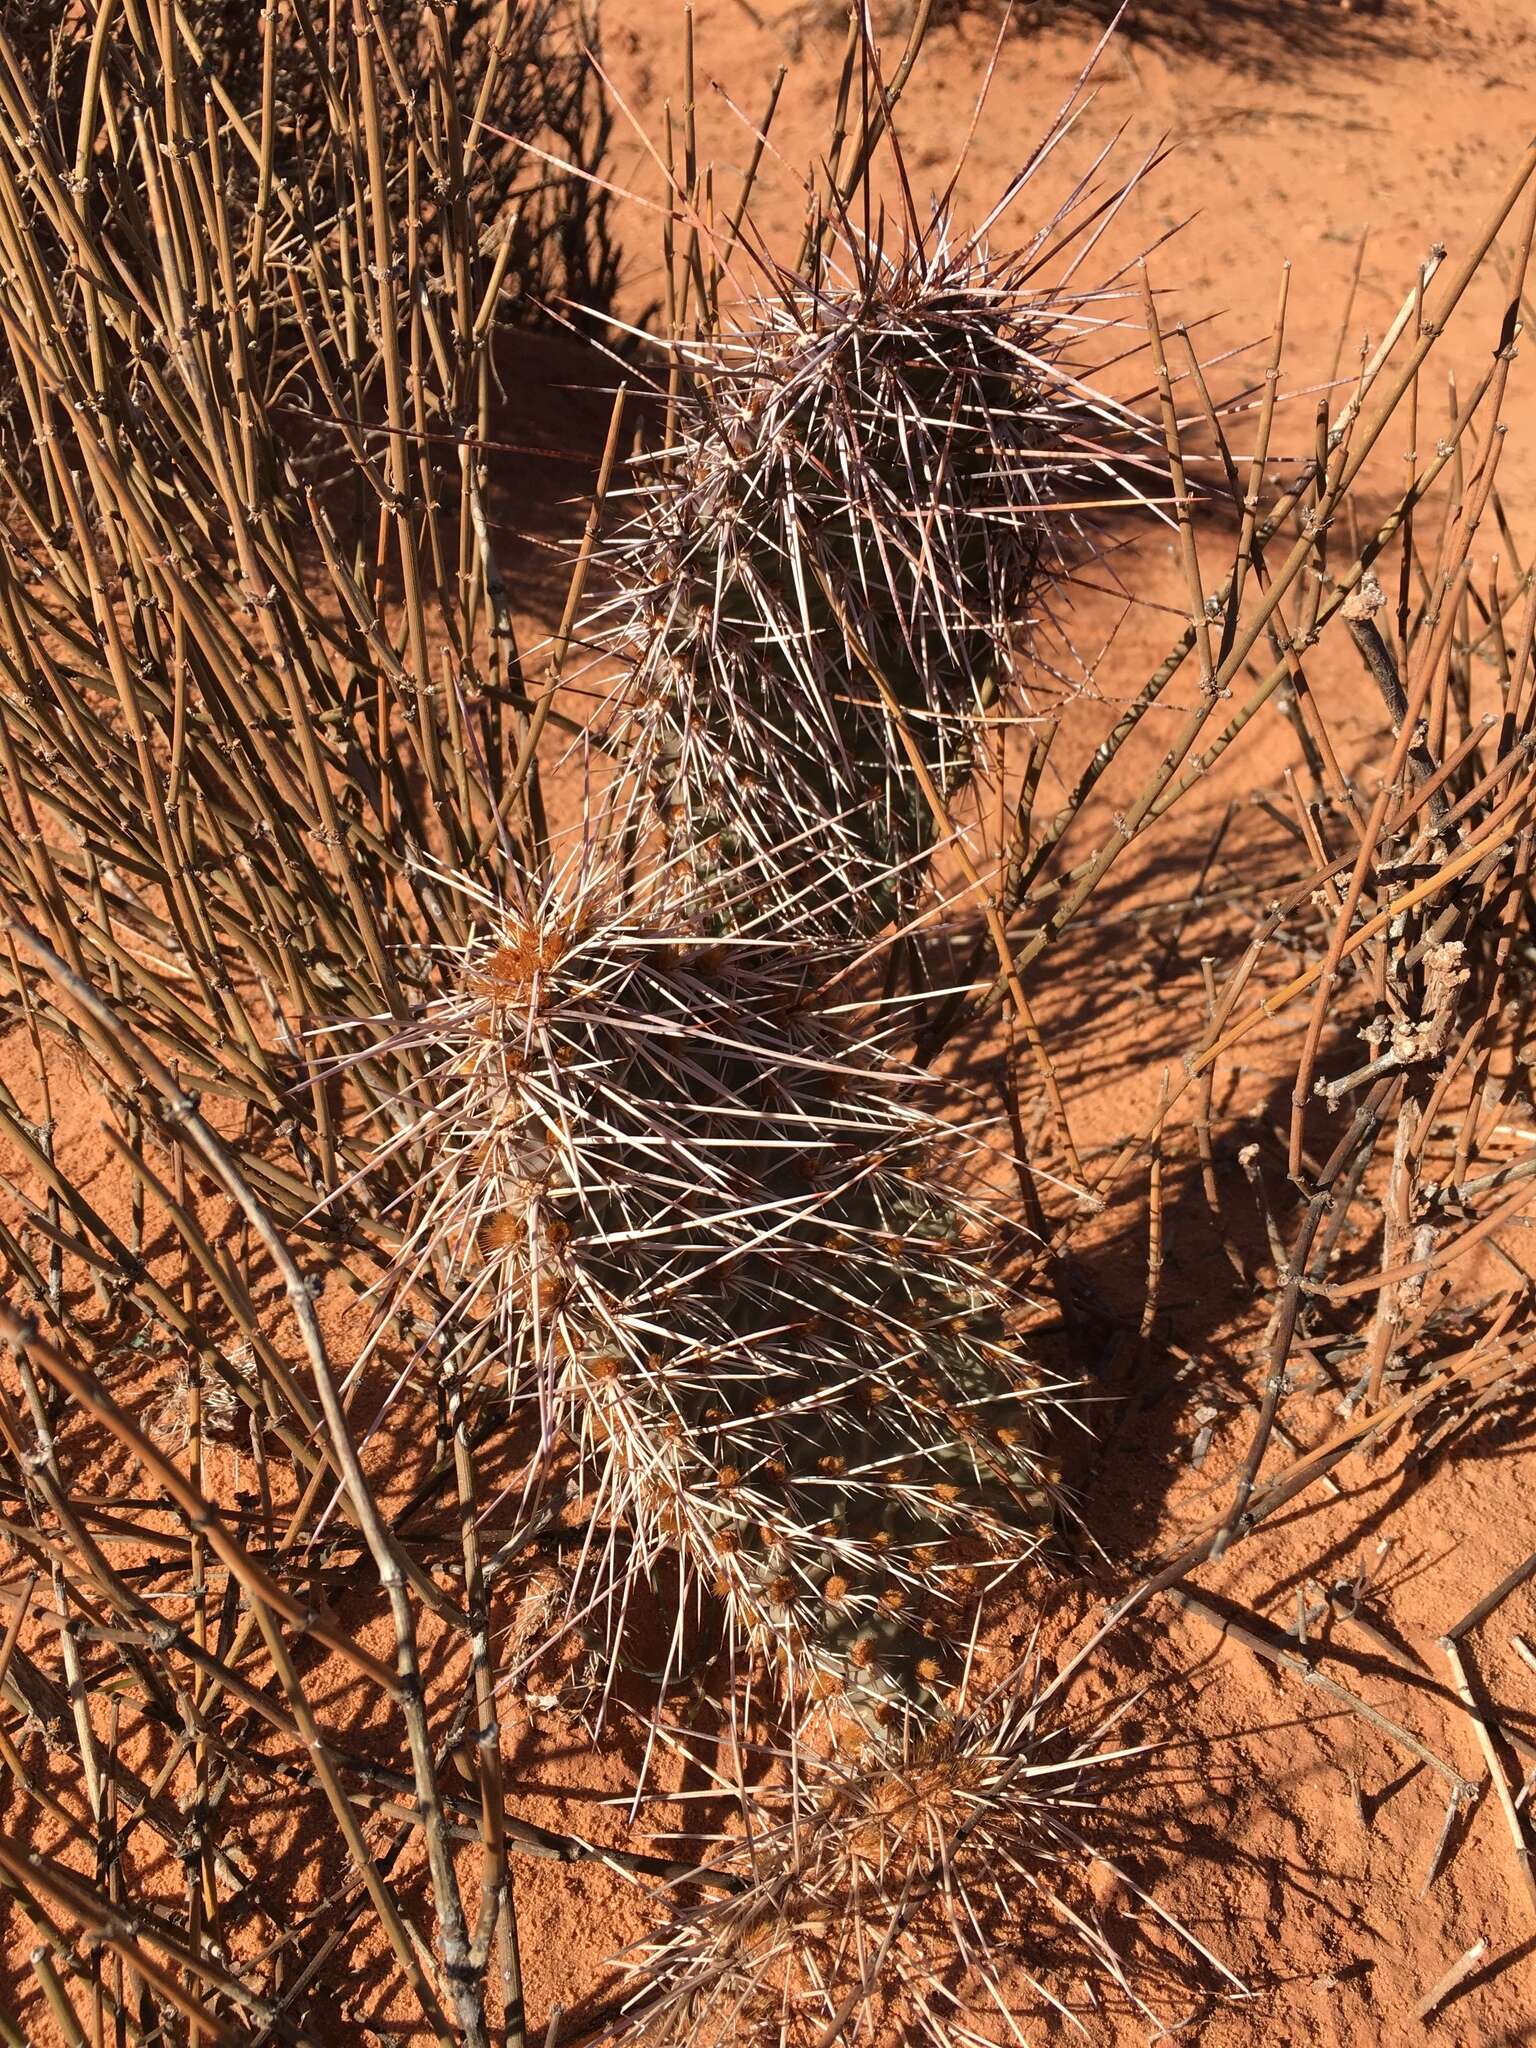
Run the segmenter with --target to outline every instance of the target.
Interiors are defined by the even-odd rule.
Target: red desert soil
[[[1284,258],[1293,263],[1285,390],[1314,390],[1332,375],[1347,308],[1343,376],[1364,333],[1378,340],[1432,243],[1461,254],[1502,188],[1536,111],[1536,29],[1500,0],[1390,0],[1379,10],[1307,0],[1137,0],[1068,148],[1017,207],[1018,236],[1114,136],[1126,172],[1168,139],[1175,148],[1132,197],[1093,261],[1104,272],[1179,228],[1152,260],[1166,325],[1196,321],[1208,361],[1266,335]],[[1209,1979],[1147,1981],[1145,1994],[1172,2031],[1213,2048],[1418,2040],[1491,2045],[1536,2039],[1536,1927],[1495,1800],[1485,1796],[1424,1891],[1445,1808],[1444,1782],[1391,1738],[1164,1601],[1125,1628],[1099,1664],[1098,1691],[1145,1686],[1138,1736],[1172,1744],[1145,1772],[1132,1867],[1252,1994],[1220,1997]],[[1138,1568],[1221,1511],[1249,1438],[1265,1330],[1204,1215],[1187,1123],[1169,1140],[1162,1300],[1149,1346],[1107,1342],[1102,1308],[1139,1313],[1146,1266],[1145,1174],[1078,1240],[1072,1285],[1082,1318],[1052,1361],[1091,1381],[1103,1440],[1072,1458],[1083,1535],[1044,1593],[1046,1645],[1056,1655]],[[1349,1462],[1337,1497],[1318,1488],[1196,1579],[1201,1593],[1291,1627],[1306,1582],[1370,1578],[1359,1615],[1322,1620],[1327,1672],[1472,1779],[1483,1767],[1436,1638],[1536,1547],[1528,1413],[1493,1410],[1444,1458],[1411,1464],[1404,1444]],[[1174,919],[1135,913],[1188,895],[1219,823],[1233,819],[1207,884],[1213,894],[1276,853],[1273,821],[1253,801],[1296,756],[1290,726],[1273,708],[1121,870],[1111,908],[1122,920],[1048,954],[1032,991],[1084,1158],[1102,1158],[1145,1124],[1201,1024],[1200,950],[1245,941],[1202,911],[1168,949]],[[799,215],[790,174],[822,146],[842,28],[776,0],[700,0],[695,9],[701,126],[727,189],[751,148],[724,95],[755,116],[777,65],[798,50],[772,137],[783,162],[757,208],[764,234],[791,233]],[[958,184],[960,223],[988,210],[1070,90],[1102,25],[1099,8],[1043,5],[1017,11]],[[604,1962],[645,1924],[636,1896],[607,1871],[522,1861],[515,1878],[533,2040],[556,2002],[578,2009],[613,1984]],[[960,2],[931,34],[897,122],[918,193],[947,180],[993,48],[998,10]],[[1106,581],[1075,594],[1070,631],[1084,658],[1117,633],[1096,683],[1105,698],[1131,694],[1165,652],[1179,595],[1173,545],[1152,523],[1116,568],[1144,602],[1127,615]],[[579,1727],[509,1705],[524,1747],[513,1753],[520,1813],[597,1832],[623,1774],[582,1749]],[[666,0],[604,0],[605,45],[614,85],[648,135],[682,98],[682,9]],[[1287,1113],[1256,1046],[1223,1072],[1217,1125],[1231,1236],[1254,1267],[1267,1257],[1236,1154]],[[1536,1674],[1510,1646],[1515,1632],[1536,1639],[1536,1589],[1526,1586],[1476,1636],[1478,1666],[1505,1726],[1536,1740]],[[1527,355],[1512,376],[1500,489],[1522,554],[1536,547],[1536,366]],[[1343,653],[1314,676],[1341,744],[1378,759],[1382,710]],[[1468,381],[1485,366],[1502,307],[1493,271],[1475,285],[1440,363]],[[95,1147],[106,1214],[125,1198],[89,1103],[63,1103],[61,1135],[82,1186]],[[628,310],[639,313],[653,293],[654,218],[622,208]],[[1145,2018],[1095,2010],[1077,1987],[1088,2039],[1114,2044],[1158,2037]],[[1487,1953],[1426,2030],[1414,2007],[1479,1939]],[[1286,1424],[1302,1447],[1327,1433],[1336,1395],[1295,1397]],[[654,191],[655,167],[620,119],[615,155],[619,183]],[[56,2040],[22,1962],[7,1988],[37,2042]],[[25,1105],[36,1098],[27,1042],[19,1032],[4,1045],[4,1073]],[[330,1875],[295,1852],[286,1864],[296,1907],[322,1894]],[[1301,395],[1283,415],[1286,447],[1308,448],[1314,400]],[[578,472],[532,465],[523,485],[564,500]],[[1213,368],[1213,385],[1236,392],[1256,374],[1253,355]],[[557,594],[525,598],[530,634],[553,625]],[[347,1681],[317,1663],[312,1691],[326,1701]],[[361,2039],[340,2011],[313,2038]],[[574,1792],[571,1802],[525,1791],[543,1776]],[[280,1812],[266,1816],[273,1854],[287,1855]],[[1134,1943],[1128,1899],[1104,1907]],[[978,1072],[996,1053],[985,1041],[962,1050]],[[331,1330],[343,1359],[350,1329],[339,1307]],[[372,2029],[389,2029],[390,2013],[363,1997]]]
[[[1495,201],[1532,126],[1536,25],[1490,0],[1405,0],[1376,9],[1274,0],[1136,0],[1062,166],[1025,191],[1012,228],[1027,236],[1047,203],[1115,136],[1123,169],[1172,143],[1093,259],[1100,275],[1178,227],[1151,261],[1165,328],[1197,321],[1207,362],[1267,334],[1283,259],[1292,264],[1284,389],[1320,385],[1331,375],[1358,265],[1341,373],[1349,375],[1363,334],[1378,340],[1433,243],[1461,255]],[[1357,1718],[1161,1602],[1122,1638],[1102,1682],[1149,1686],[1140,1728],[1178,1739],[1148,1814],[1165,1811],[1160,1850],[1139,1869],[1160,1897],[1254,1992],[1225,2006],[1163,1986],[1148,1992],[1161,2017],[1212,2048],[1418,2040],[1494,2045],[1536,2039],[1536,1926],[1500,1814],[1486,1798],[1426,1897],[1421,1893],[1445,1814],[1444,1783]],[[1496,1416],[1452,1458],[1410,1470],[1401,1451],[1352,1461],[1337,1500],[1317,1487],[1196,1583],[1289,1629],[1304,1580],[1372,1575],[1361,1618],[1328,1623],[1327,1670],[1473,1778],[1482,1763],[1435,1639],[1536,1546],[1528,1415]],[[1249,1438],[1264,1335],[1214,1241],[1188,1163],[1188,1128],[1173,1142],[1158,1341],[1100,1380],[1110,1447],[1080,1470],[1082,1527],[1109,1558],[1108,1587],[1221,1512]],[[1230,881],[1266,837],[1252,792],[1277,787],[1295,744],[1273,710],[1169,821],[1174,830],[1121,870],[1120,929],[1046,956],[1033,992],[1080,1150],[1113,1149],[1150,1119],[1164,1072],[1198,1036],[1199,980],[1159,959],[1171,919],[1138,932],[1132,912],[1186,894],[1228,805],[1240,807],[1221,864]],[[1073,84],[1109,9],[1043,5],[1017,10],[956,191],[962,225],[987,211]],[[896,120],[918,195],[947,181],[996,37],[997,9],[957,7],[930,38]],[[705,0],[695,9],[700,113],[720,161],[745,158],[714,85],[755,116],[797,15],[739,0]],[[673,10],[608,0],[606,40],[618,90],[649,129],[680,95],[683,38]],[[772,133],[786,166],[804,165],[823,137],[841,30],[808,30]],[[1536,1622],[1536,1593],[1525,1587],[1477,1638],[1478,1663],[1504,1722],[1536,1737],[1536,1677],[1509,1645]],[[1082,1253],[1088,1285],[1134,1314],[1144,1280],[1146,1221],[1143,1184],[1106,1214]],[[1524,553],[1536,544],[1536,379],[1528,350],[1511,383],[1501,491]],[[1235,1155],[1289,1104],[1267,1100],[1261,1050],[1225,1081],[1224,1179],[1239,1239],[1258,1227]],[[1127,616],[1096,680],[1107,697],[1130,694],[1167,650],[1169,618],[1144,607]],[[1362,676],[1338,652],[1316,675],[1334,729],[1370,748],[1383,728]],[[1466,384],[1486,365],[1501,311],[1497,273],[1482,279],[1442,361]],[[1172,539],[1151,536],[1118,571],[1141,599],[1179,602]],[[1071,627],[1079,651],[1097,649],[1121,617],[1117,602],[1080,590]],[[1487,1955],[1427,2029],[1413,2008],[1478,1939]],[[1147,2022],[1083,2015],[1093,2040],[1157,2039]],[[1333,1402],[1291,1411],[1303,1444],[1327,1434]],[[1305,447],[1313,401],[1290,408],[1287,446]],[[1178,961],[1193,969],[1214,928],[1185,930]],[[1211,376],[1237,389],[1256,369],[1253,355]]]

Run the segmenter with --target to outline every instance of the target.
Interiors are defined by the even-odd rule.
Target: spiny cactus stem
[[[1011,943],[993,891],[971,857],[964,832],[956,828],[911,732],[905,711],[825,578],[821,584],[849,645],[874,684],[886,715],[898,734],[905,755],[930,809],[941,843],[952,846],[971,890],[975,893],[998,956],[1001,973],[1021,1021],[1032,1056],[1048,1096],[1071,1174],[1081,1183],[1084,1171],[1072,1135],[1060,1086],[1043,1037],[1014,962]]]

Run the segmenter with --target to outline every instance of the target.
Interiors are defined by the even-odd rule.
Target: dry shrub
[[[561,300],[604,310],[615,278],[605,195],[582,171],[601,162],[611,124],[586,53],[598,26],[578,0],[475,0],[450,8],[285,0],[259,13],[223,0],[200,0],[185,9],[12,0],[0,11],[0,101],[15,134],[28,136],[35,168],[23,171],[18,194],[56,318],[95,353],[91,372],[154,406],[143,353],[175,382],[174,358],[156,315],[132,322],[131,305],[152,298],[166,240],[195,273],[184,310],[208,332],[220,301],[241,306],[242,373],[259,387],[294,448],[306,413],[323,429],[343,410],[356,422],[377,417],[381,383],[378,203],[405,229],[386,264],[422,309],[437,354],[491,310],[482,296],[491,281],[497,321],[538,322]],[[157,218],[155,155],[166,138],[152,116],[158,103],[188,149]],[[21,449],[39,426],[24,372],[9,409]],[[428,412],[451,429],[453,409],[428,401]],[[175,217],[200,235],[181,243]]]

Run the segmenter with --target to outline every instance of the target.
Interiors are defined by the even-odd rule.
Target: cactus
[[[953,1133],[923,1100],[923,1080],[859,1027],[859,1008],[829,986],[844,957],[800,936],[701,933],[660,893],[645,915],[596,857],[545,891],[487,904],[453,986],[428,1008],[404,1040],[428,1061],[421,1119],[399,1137],[429,1163],[396,1279],[407,1290],[429,1267],[454,1304],[446,1320],[469,1335],[492,1317],[503,1335],[510,1400],[537,1414],[547,1470],[571,1453],[608,1539],[590,1545],[576,1609],[616,1647],[637,1584],[677,1585],[678,1631],[718,1600],[730,1639],[776,1667],[793,1693],[843,1686],[863,1709],[932,1693],[957,1605],[1035,1546],[1048,1519],[1050,1482],[1035,1416],[1060,1394],[1020,1357],[984,1205],[963,1203],[943,1185],[936,1152]]]
[[[1071,2019],[1037,1972],[1061,1979],[1077,1969],[1115,1984],[1142,2014],[1157,2018],[1134,1991],[1096,1910],[1089,1870],[1097,1855],[1115,1888],[1135,1893],[1137,1887],[1098,1848],[1100,1815],[1119,1771],[1145,1751],[1109,1743],[1118,1711],[1089,1729],[1051,1720],[1045,1690],[1026,1678],[927,1728],[910,1722],[865,1744],[858,1756],[801,1756],[793,1783],[781,1791],[781,1815],[757,1812],[750,1836],[728,1838],[714,1865],[739,1888],[672,1918],[631,1962],[637,1983],[615,2038],[653,2048],[684,2041],[706,2048],[832,2039],[829,2023],[849,2039],[887,2039],[945,2047],[984,2036],[967,2025],[988,2013],[1001,2016],[1006,2038],[1021,2038],[1009,2015],[1027,1995]]]
[[[946,800],[973,764],[989,710],[1018,698],[1017,644],[1061,569],[1059,504],[1104,492],[1112,446],[1137,435],[1137,422],[1074,375],[1065,353],[1084,319],[1083,302],[1033,287],[1030,257],[992,258],[975,238],[955,243],[942,216],[892,251],[845,236],[842,269],[809,277],[776,271],[728,329],[678,347],[687,378],[667,445],[639,464],[629,515],[602,550],[611,594],[588,623],[587,639],[625,661],[624,740],[656,800],[671,850],[686,850],[700,878],[755,861],[764,887],[800,913],[809,905],[868,931],[911,909],[935,838],[933,796]],[[783,848],[806,842],[806,857],[784,870]]]
[[[608,591],[579,637],[627,660],[613,742],[625,765],[552,885],[511,874],[453,978],[395,1050],[427,1057],[420,1119],[398,1139],[425,1163],[397,1288],[432,1270],[469,1342],[494,1318],[506,1354],[509,1398],[539,1416],[539,1477],[567,1458],[605,1536],[588,1540],[571,1594],[573,1617],[616,1649],[644,1586],[673,1610],[667,1682],[691,1630],[721,1616],[728,1645],[777,1671],[789,1703],[836,1690],[870,1723],[937,1700],[958,1615],[1042,1540],[1052,1496],[1039,1413],[1063,1395],[1019,1356],[989,1223],[954,1194],[938,1156],[964,1135],[939,1122],[880,1011],[849,992],[861,947],[916,904],[947,802],[979,759],[988,715],[1017,706],[1013,643],[1052,564],[1051,504],[1085,497],[1084,471],[1107,464],[1102,428],[1135,432],[1130,417],[1094,400],[1063,361],[1080,304],[1031,289],[1029,257],[998,260],[936,220],[892,254],[845,234],[843,273],[780,274],[734,327],[693,344],[668,446],[640,463],[627,516],[602,547]]]

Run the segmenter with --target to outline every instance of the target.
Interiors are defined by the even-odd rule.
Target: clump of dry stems
[[[216,299],[237,310],[231,380],[255,383],[290,455],[304,448],[303,422],[318,430],[315,463],[335,475],[338,425],[374,423],[388,396],[378,322],[401,278],[441,374],[450,355],[465,374],[472,333],[492,320],[548,318],[562,299],[605,307],[616,275],[604,189],[585,174],[600,165],[611,124],[589,58],[598,23],[577,0],[472,0],[452,8],[413,8],[392,0],[297,0],[254,13],[227,0],[197,0],[183,7],[11,3],[0,11],[0,99],[12,134],[30,137],[35,161],[17,180],[23,223],[46,266],[33,280],[97,377],[121,380],[125,397],[147,383],[152,402],[177,386],[178,362],[155,316],[134,320],[162,255],[173,252],[194,272],[184,298],[205,333],[218,333]],[[42,428],[25,353],[7,407],[18,460]],[[404,224],[406,247],[384,264],[375,231],[379,207]],[[174,140],[183,126],[191,148],[180,171],[158,164],[167,137],[154,117],[160,101]],[[432,424],[451,434],[457,417],[448,392],[426,391],[421,401]],[[176,214],[202,227],[201,244],[177,240]]]

